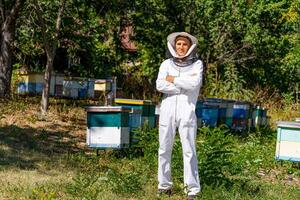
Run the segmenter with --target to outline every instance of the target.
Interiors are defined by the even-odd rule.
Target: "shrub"
[[[199,172],[201,180],[204,184],[209,185],[216,186],[229,184],[230,180],[229,176],[232,172],[231,169],[233,165],[232,158],[234,152],[233,149],[233,137],[229,134],[228,129],[213,128],[204,127],[200,129],[197,141],[198,150],[197,150],[199,161]]]

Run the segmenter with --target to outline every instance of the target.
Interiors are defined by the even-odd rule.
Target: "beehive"
[[[120,149],[129,147],[130,143],[129,117],[130,109],[123,108],[119,106],[111,107],[113,106],[91,106],[86,108],[87,116],[87,131],[86,142],[88,146],[92,148],[103,149],[111,148],[114,149]]]
[[[300,123],[298,122],[294,122],[280,121],[278,122],[277,123],[277,134],[276,153],[275,158],[278,160],[286,160],[300,162]]]

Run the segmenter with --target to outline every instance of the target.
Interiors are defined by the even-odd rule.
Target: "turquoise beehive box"
[[[136,109],[132,108],[131,110],[130,108],[129,119],[129,123],[130,141],[130,146],[138,142],[138,141],[135,137],[135,131],[140,128],[142,127],[142,110],[140,109]]]
[[[112,148],[113,149],[120,149],[129,147],[130,143],[129,115],[130,109],[124,108],[120,106],[92,106],[86,107],[87,117],[87,131],[86,142],[89,147],[100,149]]]
[[[235,101],[233,100],[227,99],[226,101],[225,99],[226,105],[226,116],[225,123],[228,127],[232,127],[233,121],[233,107],[235,103]]]
[[[298,122],[294,122],[281,121],[277,122],[277,134],[276,153],[275,158],[278,160],[286,160],[291,161],[300,162],[300,123]]]

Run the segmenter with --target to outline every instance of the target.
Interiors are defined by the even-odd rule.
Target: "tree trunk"
[[[24,3],[25,0],[16,0],[9,11],[10,12],[4,12],[4,10],[9,6],[4,4],[6,3],[1,1],[0,7],[1,11],[1,20],[0,51],[0,98],[10,98],[11,88],[12,65],[12,47],[13,39],[15,31],[16,20],[19,13],[19,11]]]
[[[6,30],[2,30],[1,37],[0,42],[1,40],[0,65],[0,98],[6,98],[10,97],[10,92],[12,69],[12,57],[11,42],[12,34],[10,31]]]
[[[49,105],[49,97],[50,89],[51,75],[53,67],[54,56],[52,54],[50,59],[47,57],[46,71],[45,72],[44,79],[44,83],[42,95],[41,105],[41,109],[42,115],[46,115]]]
[[[59,9],[56,21],[55,33],[55,37],[51,40],[47,39],[46,32],[46,23],[43,17],[43,12],[41,7],[37,0],[34,0],[35,4],[37,13],[41,27],[44,45],[45,45],[45,49],[47,57],[47,63],[44,78],[44,85],[42,94],[41,105],[41,112],[44,117],[47,113],[49,105],[50,86],[51,78],[51,74],[53,70],[53,66],[54,60],[56,54],[56,50],[58,45],[59,33],[61,28],[62,14],[63,16],[66,0],[62,0],[60,1],[60,5],[61,5]]]

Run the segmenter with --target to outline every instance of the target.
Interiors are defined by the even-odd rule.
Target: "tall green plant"
[[[148,129],[147,127],[143,127],[145,128],[134,131],[133,141],[134,140],[138,142],[133,145],[133,148],[137,149],[142,150],[142,151],[144,158],[151,167],[156,167],[157,165],[157,156],[159,145],[159,138],[158,129]],[[139,156],[140,152],[141,151],[135,151]]]
[[[217,186],[222,185],[226,185],[230,183],[231,168],[233,165],[232,159],[234,151],[233,150],[233,138],[229,135],[228,130],[223,130],[220,128],[215,128],[213,129],[206,127],[201,128],[199,133],[200,135],[197,140],[199,164],[199,170],[201,182],[207,185]]]
[[[253,93],[251,90],[246,88],[246,82],[244,77],[240,75],[234,64],[230,63],[226,65],[225,65],[224,69],[223,78],[215,78],[216,74],[214,73],[208,72],[208,75],[206,85],[204,92],[204,96],[211,97],[215,97],[231,99],[244,100],[250,101],[252,99]]]

